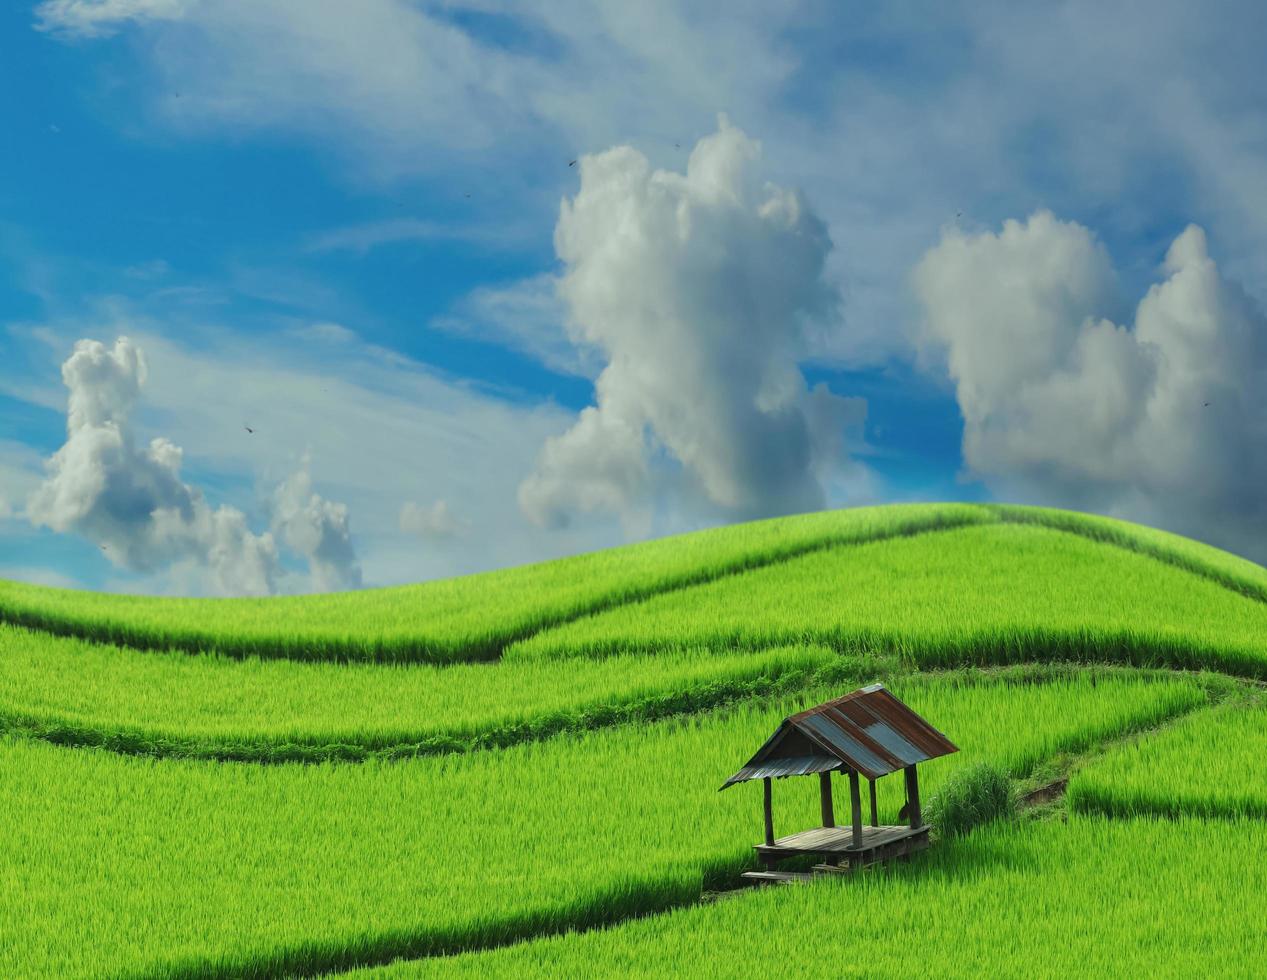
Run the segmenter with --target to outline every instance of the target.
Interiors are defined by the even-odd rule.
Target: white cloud
[[[1085,228],[1038,211],[1024,224],[1009,220],[1000,234],[965,235],[949,230],[916,268],[913,279],[927,319],[921,345],[945,349],[965,423],[963,454],[966,468],[1006,497],[1037,497],[1050,505],[1109,512],[1194,536],[1259,560],[1267,559],[1267,508],[1260,490],[1267,479],[1267,459],[1260,450],[1267,436],[1267,407],[1258,394],[1267,389],[1267,316],[1238,285],[1222,275],[1208,253],[1205,232],[1192,225],[1173,241],[1162,269],[1166,280],[1151,287],[1136,309],[1133,330],[1103,318],[1100,311],[1112,303],[1113,270],[1108,255]]]
[[[272,531],[287,546],[307,559],[314,590],[319,592],[358,589],[362,586],[362,575],[351,540],[347,505],[330,502],[313,492],[310,473],[311,457],[305,452],[300,470],[290,475],[275,491],[273,496]]]
[[[193,4],[193,0],[44,0],[36,9],[37,29],[82,37],[97,37],[111,34],[126,22],[180,19]]]
[[[825,499],[819,476],[839,455],[846,425],[860,426],[865,417],[865,400],[840,398],[820,386],[810,393],[795,363],[803,351],[805,321],[832,317],[838,298],[820,277],[831,244],[824,228],[799,193],[759,182],[751,166],[761,148],[719,114],[719,132],[700,141],[691,154],[685,175],[651,168],[643,155],[627,145],[581,159],[581,189],[574,201],[564,200],[555,234],[556,251],[568,268],[557,286],[570,314],[565,323],[572,339],[600,348],[608,362],[596,382],[597,406],[585,409],[575,427],[544,445],[536,471],[519,486],[520,507],[535,523],[564,527],[573,513],[613,509],[627,518],[649,503],[659,479],[649,467],[648,452],[663,448],[684,467],[714,508],[737,520],[822,508]]]
[[[399,517],[399,526],[402,531],[417,534],[425,539],[435,541],[443,541],[469,532],[472,523],[467,519],[455,516],[450,510],[446,501],[437,499],[429,509],[421,507],[412,501],[408,501],[402,506]]]
[[[208,586],[220,595],[272,593],[277,554],[270,534],[251,535],[241,511],[223,506],[212,512],[199,491],[180,481],[182,450],[164,437],[153,438],[147,448],[136,448],[129,418],[148,375],[144,353],[126,337],[119,337],[111,351],[95,340],[80,340],[62,368],[63,381],[70,390],[66,442],[47,463],[48,479],[27,499],[26,512],[32,524],[81,534],[98,544],[113,563],[146,572],[178,560],[196,557],[208,570]]]
[[[136,447],[131,417],[150,374],[143,350],[124,335],[109,349],[96,340],[80,340],[62,367],[63,382],[70,391],[67,420],[67,441],[46,464],[48,478],[29,495],[25,512],[32,525],[81,534],[97,544],[115,566],[146,574],[174,567],[193,591],[222,595],[268,595],[276,591],[280,567],[273,533],[252,534],[242,511],[224,504],[213,511],[199,490],[181,481],[183,450],[167,438],[155,436],[146,448]],[[360,587],[360,573],[350,541],[347,508],[313,494],[306,456],[301,469],[285,480],[272,495],[273,530],[285,545],[307,558],[316,590]]]
[[[705,11],[684,10],[675,0],[648,0],[644,4],[561,0],[534,9],[498,2],[415,3],[411,0],[360,0],[355,4],[284,0],[219,0],[178,6],[163,15],[181,18],[142,49],[157,80],[153,102],[167,122],[181,128],[224,127],[293,132],[329,141],[361,168],[379,177],[451,172],[455,161],[464,166],[463,189],[479,187],[489,200],[505,200],[526,185],[529,153],[536,173],[575,148],[611,144],[630,135],[630,124],[682,138],[692,121],[725,105],[758,103],[792,68],[789,54],[770,50],[768,40],[795,12],[751,0],[731,3],[724,24]],[[108,7],[72,1],[41,7],[48,25],[79,33],[120,25],[133,4],[112,0]],[[169,4],[133,0],[162,32],[156,12]],[[472,11],[493,31],[473,31],[462,25]],[[498,165],[484,163],[494,148],[510,152],[497,153]]]
[[[139,423],[186,448],[183,466],[201,486],[215,485],[218,499],[248,515],[252,527],[269,527],[273,492],[294,470],[301,453],[310,452],[310,477],[323,496],[346,503],[353,517],[356,554],[367,587],[454,576],[615,546],[625,541],[618,523],[610,519],[578,521],[565,533],[535,529],[518,511],[515,492],[544,440],[567,429],[573,415],[553,405],[526,405],[489,394],[480,385],[447,376],[402,354],[369,344],[345,326],[327,323],[281,329],[229,330],[191,318],[184,308],[161,306],[150,312],[126,303],[110,309],[95,308],[85,320],[60,320],[19,331],[20,338],[39,332],[27,381],[4,386],[10,396],[65,410],[64,389],[54,382],[64,351],[89,329],[125,332],[144,350],[149,370],[143,397],[134,411]],[[399,518],[404,501],[447,501],[449,514],[463,529],[462,548],[419,548],[417,537],[400,533]],[[111,590],[182,595],[174,583],[181,574],[201,592],[198,566],[175,563],[148,575],[134,571],[104,583]],[[309,584],[278,567],[278,592],[303,591]],[[32,470],[31,487],[39,485],[40,454],[30,452],[19,461]]]

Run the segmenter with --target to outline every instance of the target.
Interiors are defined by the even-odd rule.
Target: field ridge
[[[316,641],[302,637],[238,637],[227,641],[224,636],[192,629],[156,633],[103,616],[91,620],[57,615],[7,602],[0,581],[0,621],[53,635],[142,649],[196,653],[214,652],[227,657],[313,660],[445,663],[499,661],[508,647],[551,629],[613,609],[836,548],[989,524],[1035,524],[1141,554],[1205,579],[1252,600],[1267,604],[1267,576],[1261,583],[1179,550],[1175,542],[1146,541],[1145,532],[1158,536],[1166,533],[1093,515],[998,503],[957,503],[958,513],[935,510],[926,516],[898,517],[893,528],[838,533],[780,548],[775,547],[740,555],[715,567],[689,570],[645,587],[628,586],[516,628],[492,629],[482,640],[444,644],[426,641],[390,649],[380,646],[368,651],[321,637],[328,655],[314,658],[308,648]],[[1239,564],[1254,565],[1229,554]]]

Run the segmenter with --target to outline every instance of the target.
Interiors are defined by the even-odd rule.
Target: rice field
[[[635,738],[625,729],[606,729],[484,752],[409,761],[279,767],[128,757],[96,749],[75,750],[12,736],[0,740],[0,785],[4,786],[0,867],[5,869],[0,916],[0,975],[7,977],[154,975],[274,975],[454,948],[678,904],[753,863],[750,845],[760,836],[760,801],[752,786],[716,791],[788,713],[837,693],[834,688],[810,690],[780,704],[754,705],[640,726]],[[1039,684],[911,678],[894,687],[898,694],[962,743],[963,751],[926,765],[922,782],[930,795],[957,766],[985,757],[1017,769],[1050,752],[1152,724],[1205,703],[1205,693],[1192,679],[1069,676]],[[818,818],[816,780],[779,780],[774,817],[780,827],[813,827]],[[897,780],[879,780],[881,808],[891,817],[900,803]]]
[[[1247,676],[1267,676],[1267,604],[1152,558],[1049,528],[1011,524],[994,524],[825,550],[684,591],[661,595],[548,629],[507,649],[506,661],[680,648],[753,649],[781,643],[814,642],[857,651],[897,650],[918,667],[1000,663],[1053,658],[1132,662],[1198,668],[1208,665]]]
[[[565,672],[550,664],[376,665],[291,662],[138,650],[58,637],[0,623],[0,727],[64,744],[101,745],[120,751],[168,756],[247,761],[318,761],[324,758],[361,759],[377,753],[398,757],[503,745],[557,733],[707,709],[739,699],[787,692],[814,682],[843,681],[875,675],[876,665],[864,659],[842,657],[823,647],[804,646],[722,656],[706,651],[663,657],[628,656],[578,663]]]
[[[262,598],[194,599],[103,594],[0,581],[0,620],[53,632],[139,647],[300,659],[449,662],[495,659],[502,647],[549,624],[649,594],[693,584],[833,544],[892,537],[995,519],[974,504],[904,504],[807,514],[685,534],[551,561],[413,585],[327,594]]]
[[[995,824],[927,852],[912,862],[850,880],[818,880],[807,885],[760,890],[736,899],[679,909],[609,928],[559,936],[438,960],[421,960],[343,974],[350,980],[403,980],[426,977],[581,977],[600,969],[603,976],[678,976],[728,978],[822,975],[827,963],[832,976],[881,977],[1250,977],[1267,972],[1260,904],[1247,898],[1267,893],[1267,824],[1242,818],[1213,824],[1189,817],[1175,822],[1075,816],[1067,822]]]
[[[84,593],[0,583],[0,977],[287,977],[386,965],[383,975],[747,975],[819,968],[828,947],[835,973],[970,975],[1244,974],[1258,893],[1267,784],[1256,772],[1267,738],[1252,679],[1267,674],[1267,569],[1177,535],[1093,515],[1008,505],[922,504],[865,508],[757,522],[443,582],[346,594],[253,600],[177,600]],[[1067,799],[939,840],[912,861],[850,880],[745,892],[711,905],[705,893],[734,886],[762,832],[760,787],[718,788],[789,714],[879,679],[962,748],[919,768],[927,812],[971,789],[973,773],[1036,785],[1072,768]],[[818,780],[789,778],[774,783],[776,833],[819,824]],[[894,822],[904,795],[900,776],[877,781],[881,822]],[[836,815],[848,812],[843,780],[836,785]]]
[[[1267,710],[1260,696],[1249,704],[1239,701],[1194,713],[1155,737],[1121,744],[1075,774],[1069,785],[1069,806],[1081,812],[1097,812],[1115,816],[1151,815],[1267,818],[1267,782],[1261,777],[1263,761],[1267,756]]]

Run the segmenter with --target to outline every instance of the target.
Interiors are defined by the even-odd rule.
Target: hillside
[[[92,594],[0,581],[0,803],[8,832],[0,841],[0,976],[275,976],[354,971],[366,976],[673,973],[732,975],[815,966],[826,942],[860,970],[942,973],[1019,972],[1039,958],[1053,972],[1092,968],[1110,947],[1137,973],[1184,963],[1229,972],[1257,953],[1257,920],[1244,895],[1260,893],[1267,785],[1254,766],[1267,742],[1260,683],[1267,678],[1267,569],[1196,541],[1110,518],[1013,505],[907,504],[808,514],[688,534],[556,561],[412,586],[277,599],[183,600]],[[761,833],[760,792],[752,786],[716,790],[788,714],[879,679],[961,748],[920,768],[939,840],[909,863],[803,886],[734,890]],[[986,770],[1003,774],[1018,792],[1069,777],[1065,796],[958,828],[940,815]],[[786,828],[817,823],[817,779],[777,781],[775,819]],[[891,821],[902,801],[901,779],[879,780],[879,808]],[[1190,755],[1220,762],[1202,771],[1183,764]]]

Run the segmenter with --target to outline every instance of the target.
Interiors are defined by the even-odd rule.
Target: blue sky
[[[805,510],[913,500],[1005,500],[1105,513],[1199,538],[1259,562],[1267,561],[1267,319],[1267,77],[1259,67],[1267,19],[1257,3],[871,4],[736,2],[722,24],[698,5],[557,0],[537,12],[495,1],[55,0],[0,8],[0,118],[9,137],[0,156],[0,577],[106,591],[214,595],[323,591],[416,581],[553,558],[648,537]]]

